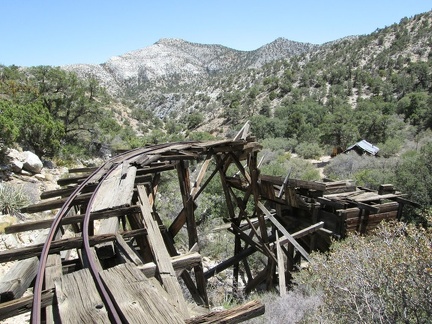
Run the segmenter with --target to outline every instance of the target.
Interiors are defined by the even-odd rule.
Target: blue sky
[[[208,44],[219,44],[240,50],[254,50],[280,37],[292,40],[319,44],[346,36],[368,34],[377,29],[399,22],[401,18],[406,17],[432,10],[432,0],[365,0],[361,1],[339,0],[211,0],[146,0],[0,0],[0,64],[25,66],[46,65],[54,66],[78,63],[87,63],[96,64],[105,62],[111,57],[149,46],[162,38],[179,38],[192,42]]]

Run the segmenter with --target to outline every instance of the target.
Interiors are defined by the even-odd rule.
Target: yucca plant
[[[3,214],[7,214],[14,215],[18,216],[20,208],[24,206],[28,203],[28,199],[26,195],[23,190],[22,186],[18,186],[6,183],[2,183],[0,186],[0,212]]]

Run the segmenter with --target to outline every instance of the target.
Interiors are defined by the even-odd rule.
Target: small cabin
[[[379,149],[378,147],[370,143],[365,140],[362,140],[348,147],[344,152],[345,153],[349,152],[350,151],[355,151],[357,154],[361,155],[366,154],[374,156],[378,155]]]

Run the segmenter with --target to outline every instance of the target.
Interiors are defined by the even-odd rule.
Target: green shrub
[[[379,143],[377,146],[380,148],[379,155],[383,157],[388,157],[395,156],[401,149],[404,141],[398,138],[390,138],[384,143]]]
[[[318,143],[308,143],[304,142],[297,145],[297,146],[295,150],[296,153],[300,156],[306,159],[317,159],[323,155],[323,150]]]
[[[312,256],[313,262],[308,269],[294,275],[294,281],[305,294],[311,296],[317,295],[322,297],[323,304],[305,322],[326,323],[428,323],[432,317],[432,261],[431,256],[432,234],[431,228],[418,227],[401,223],[385,223],[380,226],[375,234],[366,237],[354,235],[341,242],[333,244],[329,255],[317,254]]]
[[[298,158],[290,158],[283,155],[279,155],[270,159],[265,158],[269,163],[264,163],[260,169],[262,174],[277,176],[286,176],[288,173],[290,178],[292,178],[311,181],[316,180],[320,180],[320,174],[318,170],[308,161]]]
[[[213,135],[207,132],[190,132],[188,135],[188,139],[190,140],[203,141],[214,140],[215,138]]]
[[[274,293],[268,293],[256,296],[265,306],[265,313],[261,316],[251,319],[246,323],[253,324],[280,323],[297,323],[309,314],[321,304],[321,298],[317,295],[307,296],[295,290],[293,291],[289,291],[285,296],[280,296]]]
[[[28,203],[28,199],[23,190],[22,187],[12,185],[8,183],[2,183],[0,186],[0,212],[5,215],[7,214],[14,215],[18,215],[20,208],[24,206]]]
[[[329,164],[324,168],[324,172],[327,177],[334,180],[355,179],[359,181],[359,185],[365,185],[363,186],[371,185],[371,188],[377,189],[376,185],[387,183],[393,183],[394,179],[394,171],[398,161],[396,158],[380,158],[372,156],[364,155],[361,156],[354,152],[350,152],[346,154],[340,154],[332,159],[331,159]]]
[[[261,141],[261,143],[265,149],[269,149],[275,151],[279,150],[290,151],[292,152],[296,146],[297,146],[298,142],[296,139],[292,138],[284,138],[278,137],[276,138],[265,138],[265,139]]]
[[[2,101],[0,104],[0,142],[6,145],[10,145],[17,140],[19,133],[19,128],[16,122],[17,116],[17,111],[14,105],[7,101]]]
[[[426,207],[432,205],[432,167],[431,163],[432,159],[432,143],[428,143],[421,148],[419,152],[415,151],[411,151],[407,152],[402,156],[400,161],[395,169],[394,175],[395,179],[394,183],[400,191],[408,194],[409,198],[421,204]]]

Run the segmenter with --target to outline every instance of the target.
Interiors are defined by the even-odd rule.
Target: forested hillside
[[[201,63],[210,57],[215,65],[221,50],[226,55],[243,57],[256,62],[269,62],[262,66],[237,69],[232,67],[194,79],[193,74],[180,81],[174,70],[169,77],[153,82],[148,78],[142,82],[124,81],[123,90],[114,95],[101,86],[101,80],[89,70],[80,70],[79,77],[69,68],[42,66],[26,68],[0,66],[1,137],[3,145],[19,144],[34,151],[41,156],[68,158],[97,154],[102,149],[125,149],[157,142],[230,136],[247,120],[251,121],[253,134],[270,149],[296,153],[305,158],[314,158],[329,154],[335,149],[344,149],[362,138],[380,147],[380,157],[386,157],[390,174],[396,174],[393,166],[398,165],[403,153],[419,154],[431,137],[432,115],[432,68],[431,64],[432,24],[432,13],[428,12],[411,18],[404,18],[398,23],[366,35],[349,37],[319,46],[300,45],[280,39],[251,53],[241,53],[218,46],[202,46],[177,40],[163,41],[180,53],[185,45]],[[346,172],[341,167],[328,169],[327,174],[336,177],[348,176],[372,186],[381,181],[388,180],[386,172],[377,172],[379,179],[369,173],[377,167],[369,165]],[[280,53],[291,53],[284,59],[280,59]],[[269,167],[269,173],[282,169]],[[212,54],[212,48],[219,52]],[[421,198],[429,203],[431,199]]]

